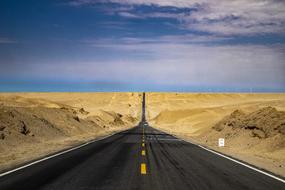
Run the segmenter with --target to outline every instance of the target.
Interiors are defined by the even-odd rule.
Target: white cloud
[[[69,3],[77,5],[95,4],[99,2],[110,2],[128,6],[133,5],[143,5],[170,6],[178,8],[196,8],[197,11],[177,13],[171,13],[155,11],[150,13],[134,12],[125,12],[127,11],[121,12],[118,10],[119,15],[126,17],[138,18],[147,17],[163,17],[174,18],[180,21],[184,28],[226,35],[242,35],[266,33],[280,33],[284,34],[285,28],[285,1],[279,0],[100,0],[102,1],[94,0],[74,0]]]
[[[95,53],[99,49],[105,48],[105,51],[112,55],[118,54],[121,56],[102,60],[95,60],[87,62],[83,60],[63,62],[54,64],[52,68],[50,63],[44,63],[30,67],[21,69],[21,74],[28,73],[44,73],[51,76],[64,76],[70,78],[77,78],[87,80],[115,81],[140,84],[137,81],[160,85],[168,85],[215,86],[249,88],[263,87],[268,88],[280,88],[284,89],[285,85],[285,45],[279,45],[266,46],[262,45],[237,45],[233,46],[225,45],[213,45],[209,46],[202,44],[177,43],[178,36],[167,36],[162,38],[161,44],[158,40],[151,40],[136,38],[125,38],[117,40],[113,39],[90,40],[85,42],[93,46]],[[165,38],[167,42],[163,41]],[[136,56],[131,55],[136,54]]]
[[[132,18],[144,18],[136,14],[134,14],[127,12],[120,12],[117,14],[123,17]]]
[[[234,38],[229,37],[225,37],[216,35],[202,35],[187,34],[183,35],[167,35],[161,36],[154,38],[147,38],[127,37],[123,37],[118,39],[116,38],[104,38],[94,39],[82,40],[81,43],[88,44],[94,47],[106,47],[113,48],[117,47],[118,44],[120,49],[121,48],[126,47],[125,45],[132,45],[137,46],[145,44],[205,44],[215,42],[220,42],[233,39]]]

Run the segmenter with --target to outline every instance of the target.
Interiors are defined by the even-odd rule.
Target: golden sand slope
[[[1,93],[0,98],[3,97],[10,98],[14,98],[17,103],[21,102],[21,98],[24,98],[27,105],[34,106],[42,105],[50,107],[58,107],[58,104],[62,104],[67,105],[78,108],[83,108],[91,114],[89,115],[95,115],[102,110],[108,111],[112,111],[123,114],[128,114],[134,117],[140,116],[141,111],[141,94],[139,93]],[[26,101],[30,101],[27,103]]]
[[[147,116],[153,125],[160,127],[166,128],[171,131],[173,124],[177,124],[175,128],[173,128],[174,132],[179,133],[186,133],[192,136],[202,133],[224,117],[237,109],[240,109],[246,112],[254,111],[267,106],[272,106],[280,110],[285,110],[285,94],[209,94],[165,93],[147,93]]]
[[[147,117],[153,126],[207,146],[285,176],[284,164],[285,160],[284,136],[282,132],[283,128],[277,126],[282,125],[283,112],[278,111],[285,111],[285,94],[188,94],[166,93],[147,93]],[[137,93],[0,93],[0,168],[4,169],[64,148],[89,139],[104,135],[133,126],[139,121],[141,113],[141,94]],[[226,146],[222,148],[217,148],[217,140],[220,136],[226,138]],[[247,126],[249,120],[256,125],[251,131],[243,127],[237,129],[233,126]],[[277,134],[275,130],[267,134],[269,125],[279,129]],[[245,114],[236,120],[235,116],[241,113]],[[236,121],[225,128],[224,123],[230,123]],[[261,125],[266,120],[267,125]],[[273,108],[265,108],[269,106]]]
[[[139,121],[141,102],[141,95],[137,93],[9,93],[2,93],[0,96],[0,170],[10,168],[16,165],[74,145],[92,139],[132,127]]]
[[[194,94],[160,93],[149,93],[147,96],[147,117],[151,120],[151,124],[155,127],[168,132],[210,147],[217,150],[244,160],[251,163],[267,169],[279,174],[285,176],[285,136],[281,131],[273,130],[282,124],[284,116],[281,116],[285,113],[277,111],[285,111],[285,94]],[[217,124],[221,128],[221,123],[225,123],[229,115],[234,114],[237,109],[246,115],[243,119],[242,123],[245,127],[249,120],[251,124],[255,124],[255,128],[251,130],[247,130],[241,127],[240,129],[230,127],[226,127],[217,132]],[[217,144],[218,138],[226,138],[226,147],[222,148],[218,148]],[[263,131],[271,131],[273,135],[266,134],[257,128],[258,125]],[[266,123],[266,125],[261,125],[261,123]],[[238,120],[233,123],[238,123]],[[214,125],[216,128],[212,128]]]

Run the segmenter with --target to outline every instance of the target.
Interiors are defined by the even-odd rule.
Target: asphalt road
[[[279,181],[262,174],[224,158],[207,151],[195,145],[185,142],[170,135],[149,127],[146,123],[142,122],[139,126],[112,136],[103,140],[92,143],[83,147],[41,162],[7,175],[0,178],[0,189],[59,189],[63,190],[100,189],[104,190],[115,189],[123,189],[121,190],[136,189],[154,190],[167,189],[175,190],[180,189],[224,189],[277,190],[281,190],[285,189],[285,184]]]

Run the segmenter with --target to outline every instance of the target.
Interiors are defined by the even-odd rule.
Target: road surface
[[[18,190],[27,189],[31,190],[36,189],[51,190],[49,189],[72,190],[117,190],[183,190],[187,189],[210,190],[221,190],[225,189],[238,190],[285,190],[285,183],[263,174],[225,158],[208,151],[196,145],[183,141],[149,126],[145,118],[145,96],[143,93],[142,114],[142,120],[138,126],[99,141],[94,142],[63,154],[53,157],[0,177],[0,189]]]
[[[190,143],[185,142],[170,135],[150,127],[143,121],[139,126],[85,146],[80,148],[44,161],[4,176],[0,178],[0,189],[59,189],[63,190],[84,189],[100,189],[104,190],[115,189],[120,189],[124,190],[133,189],[151,189],[155,190],[166,189],[212,189],[210,190],[232,189],[269,190],[267,189],[280,190],[285,189],[285,184],[279,181],[262,174],[224,158],[203,149]]]

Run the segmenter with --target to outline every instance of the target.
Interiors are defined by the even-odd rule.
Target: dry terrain
[[[148,93],[147,98],[147,116],[150,121],[152,126],[181,137],[187,140],[204,145],[216,150],[232,156],[273,172],[280,175],[285,176],[285,94],[232,94],[228,93],[218,94],[209,94],[163,93]],[[225,138],[225,147],[218,147],[218,138]]]
[[[285,177],[285,94],[216,94],[164,93],[147,93],[147,117],[152,126],[176,135],[190,141],[198,143],[271,171]],[[23,163],[95,138],[99,138],[106,135],[135,126],[140,119],[141,111],[141,94],[137,93],[0,93],[0,170],[5,170]],[[217,147],[218,138],[225,138],[225,147]]]
[[[81,143],[91,139],[98,138],[135,126],[140,119],[141,111],[141,94],[135,93],[0,93],[0,170],[6,170],[26,162]]]

